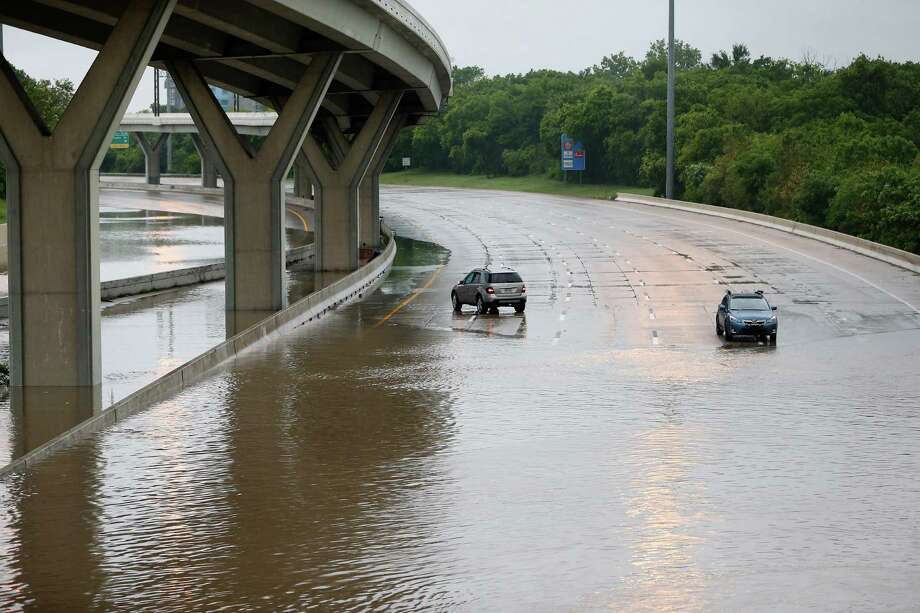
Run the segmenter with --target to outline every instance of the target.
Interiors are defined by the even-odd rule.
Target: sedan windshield
[[[770,308],[765,300],[761,298],[732,298],[730,308],[734,310],[754,310],[763,311],[770,310]]]

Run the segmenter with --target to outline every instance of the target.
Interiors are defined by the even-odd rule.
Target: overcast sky
[[[602,56],[622,50],[640,58],[652,40],[667,36],[667,0],[410,0],[442,36],[456,65],[481,65],[489,75],[526,71],[534,67],[576,71],[597,63]],[[846,64],[860,52],[901,60],[920,61],[920,0],[677,0],[677,36],[702,50],[705,58],[735,42],[745,42],[754,54],[800,59],[807,54],[832,66]],[[5,53],[10,61],[36,77],[82,79],[94,56],[91,52],[6,27],[5,32]],[[151,104],[153,96],[152,71],[147,72],[129,108],[134,111]]]

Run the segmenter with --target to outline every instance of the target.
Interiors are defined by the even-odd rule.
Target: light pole
[[[667,105],[667,141],[666,198],[670,199],[674,198],[675,162],[675,41],[675,15],[674,0],[669,0],[669,27]]]

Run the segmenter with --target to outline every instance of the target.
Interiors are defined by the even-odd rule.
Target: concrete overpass
[[[451,89],[451,61],[437,34],[413,8],[401,0],[26,0],[0,5],[0,22],[100,51],[54,132],[45,127],[5,59],[0,62],[0,152],[7,169],[10,242],[11,382],[17,386],[97,386],[100,382],[100,335],[98,251],[98,172],[106,147],[146,66],[155,66],[171,72],[201,136],[201,146],[225,179],[227,309],[233,311],[274,311],[285,307],[283,182],[295,163],[313,185],[316,205],[316,266],[321,271],[355,270],[360,246],[379,243],[378,175],[401,129],[438,112]],[[212,96],[208,84],[219,86],[274,108],[279,115],[258,151],[233,124]]]
[[[149,185],[159,185],[161,181],[161,149],[171,134],[190,134],[200,157],[202,187],[217,188],[217,168],[213,156],[209,154],[198,133],[198,129],[190,113],[162,113],[158,115],[151,113],[134,113],[124,115],[119,127],[121,131],[132,133],[145,155],[145,179]],[[227,112],[227,118],[239,135],[267,137],[278,118],[277,112]],[[299,197],[312,198],[314,189],[303,164],[295,164],[295,195]],[[144,134],[158,134],[151,142]]]

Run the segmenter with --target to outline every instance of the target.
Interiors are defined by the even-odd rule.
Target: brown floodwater
[[[497,193],[400,189],[384,194],[384,216],[401,236],[397,264],[383,288],[367,300],[249,351],[191,388],[0,483],[0,608],[51,610],[500,610],[913,610],[920,600],[920,312],[920,276],[828,246],[728,221],[613,204]],[[528,312],[481,316],[450,311],[449,288],[470,269],[484,264],[513,266],[528,282]],[[765,290],[782,317],[779,345],[724,341],[714,335],[714,308],[726,287]]]

